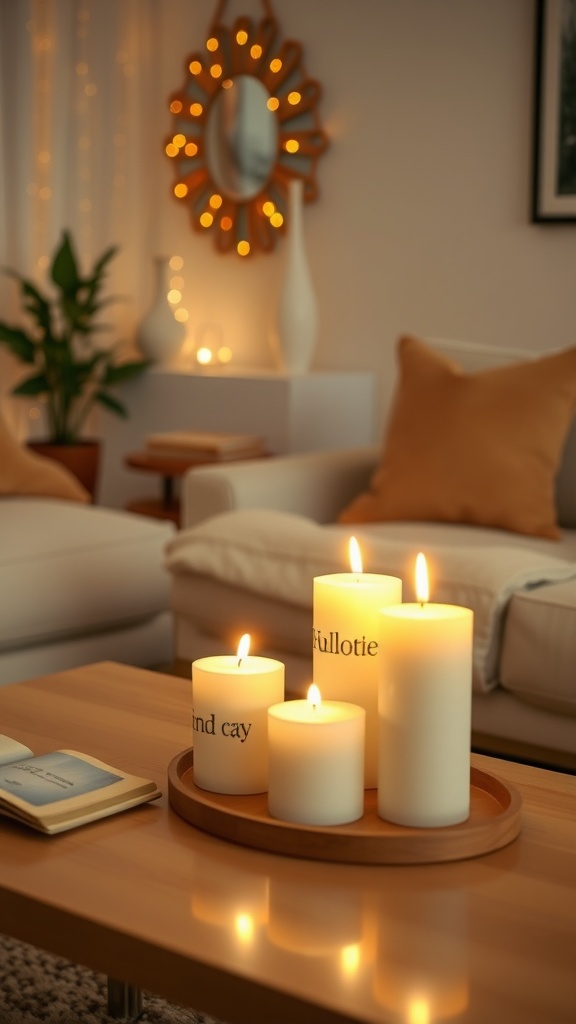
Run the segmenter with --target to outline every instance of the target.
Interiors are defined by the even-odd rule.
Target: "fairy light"
[[[27,29],[30,34],[30,44],[33,57],[33,72],[35,80],[32,92],[34,99],[33,126],[33,144],[36,155],[33,178],[28,184],[26,190],[32,201],[32,222],[34,226],[33,253],[35,262],[39,269],[45,269],[49,263],[48,251],[49,203],[52,196],[51,179],[52,166],[49,133],[52,82],[51,67],[53,56],[53,41],[50,31],[49,13],[44,5],[37,3],[33,5],[34,16],[27,24]]]
[[[87,55],[87,42],[90,25],[90,12],[86,3],[81,2],[77,8],[75,36],[78,53],[76,84],[77,143],[76,145],[78,190],[76,199],[78,214],[78,232],[80,240],[80,247],[86,254],[92,250],[92,203],[91,199],[92,185],[92,101],[97,91],[95,82],[90,78],[91,70]]]

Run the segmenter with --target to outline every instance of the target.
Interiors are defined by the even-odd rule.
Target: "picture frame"
[[[532,220],[536,222],[576,222],[576,0],[538,0],[537,7],[535,78]]]

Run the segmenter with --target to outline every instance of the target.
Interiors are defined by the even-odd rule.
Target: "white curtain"
[[[85,269],[112,244],[120,250],[108,269],[110,294],[122,294],[123,301],[110,307],[105,319],[115,324],[117,336],[132,343],[135,322],[146,302],[145,288],[150,284],[146,254],[154,250],[157,235],[156,204],[163,153],[162,140],[157,137],[158,111],[166,99],[158,94],[155,71],[155,48],[159,35],[159,0],[0,0],[0,267],[12,267],[45,286],[46,268],[63,229],[70,229],[80,262]],[[17,321],[21,305],[15,285],[0,275],[0,318]],[[14,361],[0,350],[0,393],[7,393],[14,371]]]

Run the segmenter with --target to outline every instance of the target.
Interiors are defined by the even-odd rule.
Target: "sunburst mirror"
[[[306,75],[302,65],[302,47],[298,42],[282,39],[268,0],[264,0],[264,17],[259,23],[240,16],[230,29],[222,21],[226,0],[220,0],[203,51],[191,54],[185,60],[185,79],[182,87],[168,98],[173,127],[164,147],[175,168],[174,198],[187,208],[194,229],[211,234],[219,252],[235,252],[241,256],[274,249],[277,235],[286,228],[288,182],[294,178],[302,178],[305,203],[317,198],[316,166],[329,141],[319,122],[317,107],[321,94],[320,84]]]

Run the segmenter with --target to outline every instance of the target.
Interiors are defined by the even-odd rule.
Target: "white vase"
[[[137,342],[143,356],[157,363],[167,365],[173,362],[179,353],[185,338],[186,329],[184,324],[175,319],[172,306],[169,302],[167,296],[170,289],[170,278],[171,272],[168,259],[162,257],[154,257],[155,270],[154,297],[152,306],[139,325],[137,331]]]
[[[281,367],[287,373],[306,373],[310,368],[316,343],[318,321],[317,304],[305,249],[303,227],[303,183],[301,179],[292,179],[289,184],[287,242],[286,260],[277,313],[277,337]]]

